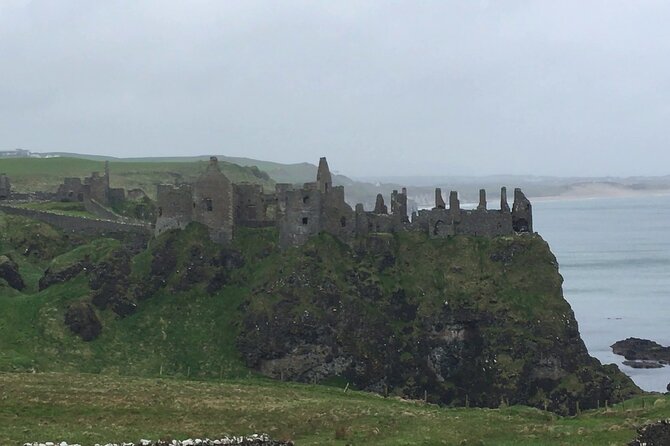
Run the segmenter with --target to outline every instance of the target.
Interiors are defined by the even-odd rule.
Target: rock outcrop
[[[603,366],[588,354],[569,304],[563,299],[558,266],[546,243],[537,234],[490,239],[463,237],[430,241],[422,234],[397,234],[369,251],[363,241],[358,252],[326,235],[315,238],[299,250],[282,255],[268,281],[257,287],[243,306],[242,330],[237,343],[247,365],[270,377],[306,382],[345,382],[359,389],[423,399],[442,404],[496,407],[502,403],[534,405],[565,414],[619,400],[640,391],[616,366]]]
[[[10,257],[6,255],[2,255],[0,258],[0,279],[4,279],[9,286],[19,291],[23,290],[25,288],[25,284],[23,279],[19,271],[18,264]]]
[[[102,329],[102,325],[92,305],[86,302],[79,302],[70,305],[66,312],[64,321],[71,331],[81,337],[85,341],[90,341],[98,337]]]
[[[60,269],[47,268],[43,275],[40,279],[38,285],[40,291],[41,291],[55,284],[66,282],[72,279],[81,273],[89,270],[93,266],[91,262],[85,259],[86,260],[78,261],[64,268]]]
[[[664,366],[670,364],[670,347],[665,347],[653,341],[633,337],[617,342],[611,346],[613,353],[623,356],[628,361],[624,361],[625,364],[635,368],[659,368]]]
[[[657,422],[645,425],[638,429],[638,435],[636,439],[628,444],[630,446],[663,446],[670,445],[670,420],[661,420]]]

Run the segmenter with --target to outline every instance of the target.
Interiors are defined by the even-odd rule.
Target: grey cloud
[[[332,168],[351,175],[450,174],[650,175],[668,173],[670,158],[667,124],[670,113],[669,3],[661,2],[576,1],[572,2],[455,2],[322,2],[120,1],[5,1],[0,4],[0,146],[133,156],[219,153],[288,162],[310,161],[327,154]]]

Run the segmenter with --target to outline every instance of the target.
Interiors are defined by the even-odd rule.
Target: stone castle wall
[[[97,234],[130,233],[149,235],[151,234],[151,226],[147,225],[81,217],[58,214],[37,210],[20,208],[7,205],[0,205],[0,211],[8,214],[21,216],[41,221],[58,228],[73,232],[79,232]]]
[[[193,220],[201,223],[209,228],[212,240],[223,244],[233,239],[233,185],[219,169],[217,159],[212,157],[206,171],[193,185]]]
[[[530,203],[519,189],[515,189],[514,206],[510,210],[505,188],[501,188],[500,209],[488,210],[485,191],[481,189],[479,206],[473,210],[461,210],[457,192],[451,191],[446,204],[439,188],[435,192],[435,208],[421,211],[408,218],[407,191],[403,188],[401,192],[394,190],[391,195],[390,212],[381,193],[377,197],[374,211],[366,211],[360,203],[354,211],[345,201],[343,186],[333,187],[331,174],[325,157],[320,159],[315,182],[306,183],[301,187],[277,183],[274,194],[266,194],[260,185],[246,184],[232,185],[219,170],[216,159],[212,158],[209,168],[193,185],[171,186],[158,186],[159,216],[156,225],[156,235],[170,228],[182,228],[192,221],[198,221],[209,227],[211,239],[218,242],[227,242],[232,239],[235,227],[265,227],[276,225],[279,231],[279,244],[284,248],[302,245],[311,237],[323,232],[331,234],[347,243],[357,236],[393,233],[410,230],[423,231],[431,237],[446,237],[456,235],[465,235],[489,237],[532,231],[532,211]]]
[[[181,185],[177,186],[167,185],[158,185],[157,192],[157,218],[155,226],[155,232],[157,236],[163,232],[170,229],[183,229],[193,221],[193,209],[192,189],[190,185]]]

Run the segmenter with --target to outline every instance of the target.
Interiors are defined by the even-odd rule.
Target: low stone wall
[[[113,212],[91,198],[90,200],[84,200],[83,204],[86,210],[91,213],[102,219],[109,220],[119,221],[122,217]]]
[[[0,210],[8,214],[21,216],[38,220],[67,231],[98,234],[117,233],[130,233],[150,236],[152,232],[150,225],[131,223],[119,222],[107,220],[81,217],[59,214],[37,210],[21,208],[2,204]]]

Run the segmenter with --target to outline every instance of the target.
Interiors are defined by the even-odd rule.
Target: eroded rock
[[[45,289],[55,284],[62,283],[72,279],[82,272],[89,270],[92,266],[91,262],[87,260],[81,260],[63,269],[55,270],[49,268],[45,271],[43,276],[39,281],[38,286],[40,291]]]
[[[69,306],[65,315],[65,323],[70,329],[74,333],[81,337],[85,341],[90,341],[98,337],[102,329],[102,325],[92,305],[86,302],[77,302]]]
[[[657,364],[656,368],[661,367],[670,363],[670,347],[665,347],[653,341],[631,337],[617,342],[611,346],[612,350],[615,354],[623,356],[627,360],[626,364],[634,368],[637,364],[641,368],[649,368],[650,362],[654,362]],[[633,361],[640,361],[634,365]]]
[[[661,420],[657,422],[643,426],[638,429],[638,435],[636,439],[629,443],[629,446],[665,446],[670,445],[670,419],[666,420]]]

